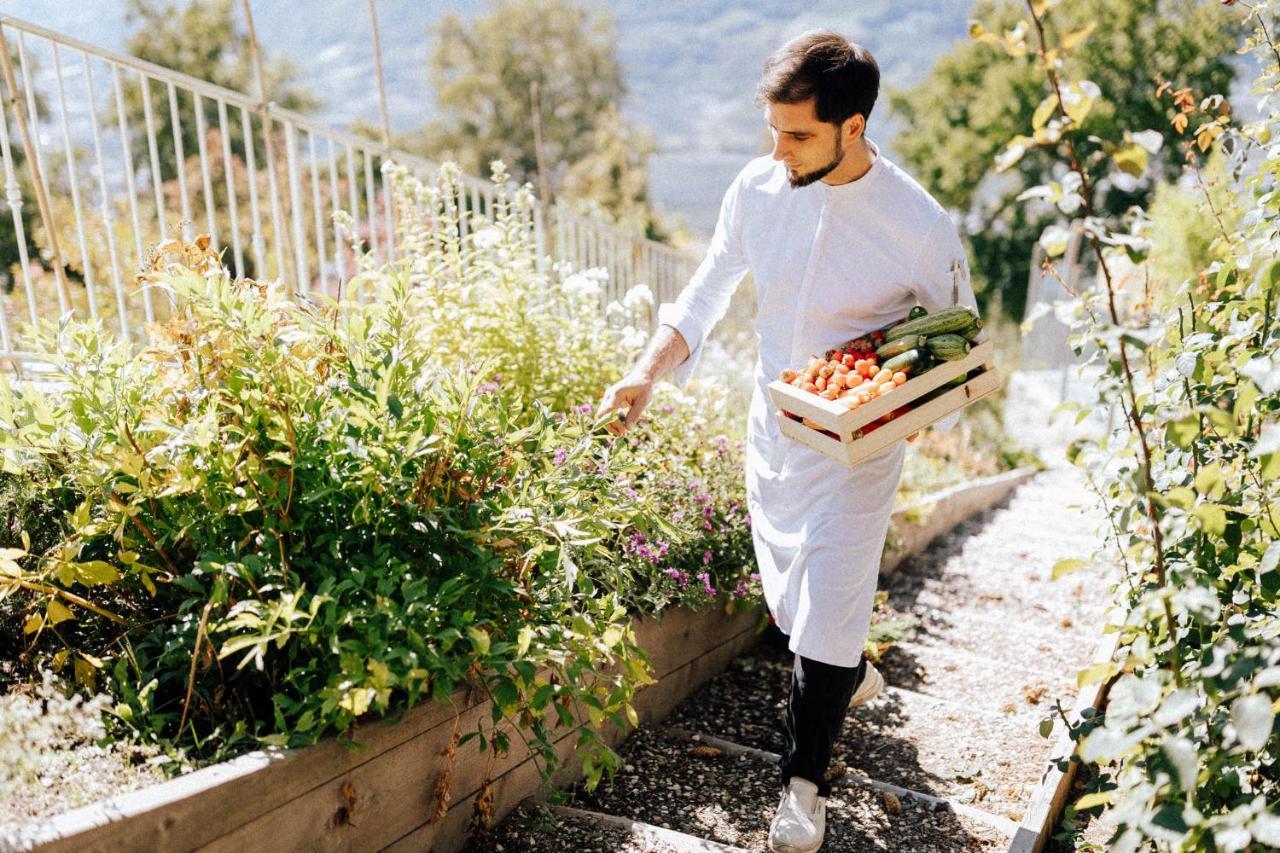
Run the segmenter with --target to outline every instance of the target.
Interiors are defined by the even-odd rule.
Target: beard
[[[807,186],[823,178],[832,172],[843,161],[844,151],[842,143],[838,135],[835,141],[835,148],[830,163],[816,170],[804,174],[788,172],[788,179],[792,188],[799,188]]]

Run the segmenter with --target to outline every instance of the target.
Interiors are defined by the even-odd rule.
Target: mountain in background
[[[762,63],[770,52],[789,38],[815,26],[834,29],[871,48],[881,66],[883,87],[901,88],[921,80],[936,59],[958,39],[966,38],[971,0],[933,0],[907,5],[887,0],[784,2],[777,0],[690,0],[677,4],[656,4],[642,0],[616,0],[598,4],[614,14],[629,94],[623,108],[631,119],[654,134],[659,149],[649,166],[653,197],[664,210],[683,218],[692,229],[706,233],[713,229],[722,193],[746,160],[768,150],[762,117],[751,101]],[[320,118],[343,128],[358,120],[377,125],[378,112],[367,3],[359,0],[254,0],[255,26],[264,50],[291,58],[308,87],[323,101]],[[443,14],[454,13],[470,18],[485,11],[484,1],[442,0],[428,4],[397,0],[378,0],[378,15],[391,125],[399,133],[421,127],[437,110],[427,81],[428,27]],[[123,0],[0,0],[0,11],[111,50],[121,50],[127,34]],[[893,125],[882,104],[871,117],[870,137],[884,143],[893,137]]]

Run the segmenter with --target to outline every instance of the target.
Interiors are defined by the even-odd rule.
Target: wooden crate
[[[780,381],[773,381],[768,387],[772,400],[779,410],[777,415],[782,433],[824,454],[854,466],[898,441],[999,389],[999,377],[993,361],[994,349],[990,340],[974,346],[965,358],[940,364],[908,381],[893,392],[850,410],[838,401],[830,401]],[[865,434],[860,433],[863,428],[887,414],[908,405],[913,406],[909,411]],[[969,379],[961,385],[946,389],[945,384],[966,373]],[[816,429],[791,418],[786,412],[808,419],[822,428]]]

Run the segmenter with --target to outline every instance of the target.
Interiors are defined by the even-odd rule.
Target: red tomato
[[[847,367],[853,367],[856,361],[853,355],[845,353],[841,360],[843,364]]]

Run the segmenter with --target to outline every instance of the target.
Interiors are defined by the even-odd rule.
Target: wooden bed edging
[[[1027,810],[1011,841],[1008,853],[1042,853],[1051,836],[1052,831],[1063,812],[1079,762],[1075,755],[1075,743],[1065,728],[1058,736],[1041,782],[1034,792]],[[1073,726],[1080,722],[1085,711],[1091,708],[1096,714],[1103,709],[1110,686],[1115,678],[1107,678],[1096,684],[1081,689],[1069,718]],[[1121,625],[1111,624],[1115,632],[1103,636],[1096,648],[1089,666],[1110,662],[1119,646]],[[1066,760],[1066,770],[1059,769],[1059,763]]]
[[[522,740],[511,729],[511,751],[488,766],[489,756],[470,744],[460,747],[453,765],[452,798],[446,815],[434,824],[428,821],[436,810],[435,784],[444,763],[442,756],[454,733],[473,730],[478,720],[491,714],[491,704],[460,687],[447,702],[428,702],[409,710],[396,722],[377,721],[360,725],[349,738],[329,740],[304,749],[264,749],[166,782],[34,822],[22,840],[28,848],[53,853],[64,851],[218,850],[267,849],[274,851],[354,850],[455,851],[463,846],[484,775],[490,773],[493,821],[498,821],[540,785],[538,770]],[[637,641],[651,655],[656,683],[638,691],[633,703],[642,723],[656,722],[756,641],[761,617],[757,611],[727,614],[721,608],[698,612],[679,607],[635,623]],[[901,560],[924,549],[933,539],[996,504],[1037,472],[1026,468],[962,484],[931,496],[893,515],[895,547],[883,557],[881,572],[891,571]],[[564,732],[555,745],[562,762],[555,779],[560,785],[581,776],[581,760],[572,734]],[[629,732],[609,723],[602,733],[612,746],[621,743]]]
[[[153,851],[269,849],[273,851],[370,850],[387,849],[454,851],[462,848],[485,773],[492,779],[492,819],[497,822],[540,784],[537,769],[524,742],[512,731],[509,754],[491,761],[474,740],[458,748],[452,767],[451,801],[446,815],[434,824],[429,822],[438,805],[434,787],[446,761],[442,756],[456,730],[465,733],[491,714],[490,701],[470,699],[464,686],[447,700],[420,704],[395,722],[375,721],[358,726],[350,740],[362,745],[358,750],[339,738],[297,750],[265,749],[169,781],[35,822],[21,840],[26,847],[45,851]],[[650,655],[656,682],[638,691],[633,703],[642,723],[657,721],[755,641],[762,618],[756,610],[727,614],[721,606],[702,612],[677,607],[635,623],[637,643]],[[563,763],[556,777],[559,782],[579,777],[581,762],[572,733],[562,731],[555,745]],[[621,742],[628,732],[608,723],[602,733],[612,746]]]
[[[892,572],[902,560],[923,550],[937,537],[948,532],[970,518],[998,504],[1015,489],[1033,477],[1040,469],[1025,467],[957,485],[928,496],[914,505],[895,511],[890,522],[890,543],[882,559],[880,572],[886,574]]]

